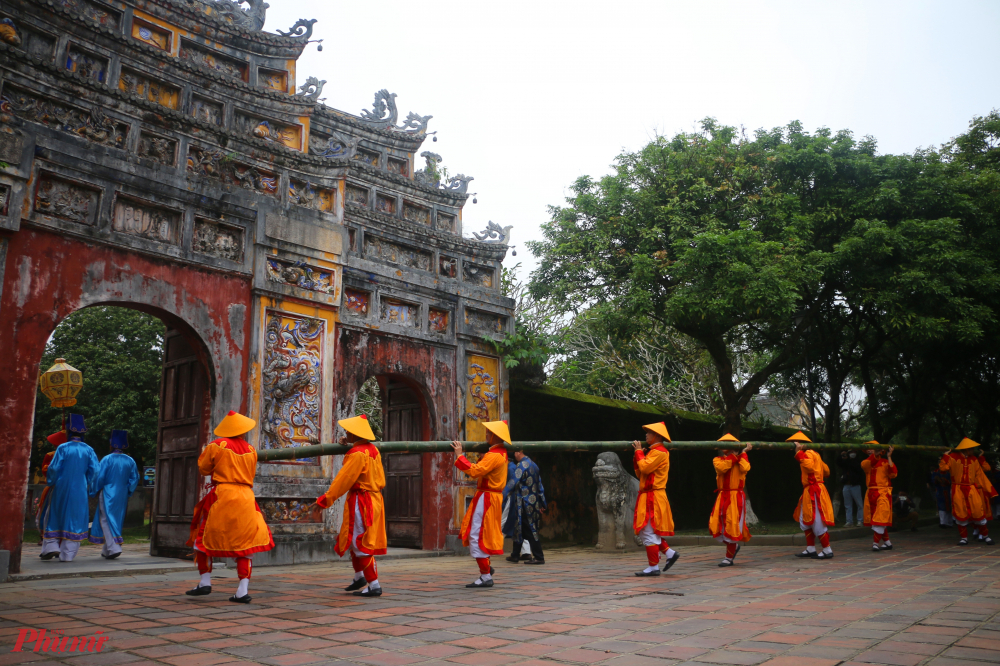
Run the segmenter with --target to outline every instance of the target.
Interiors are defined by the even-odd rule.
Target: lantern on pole
[[[76,396],[82,388],[83,383],[82,372],[67,364],[65,358],[57,358],[54,365],[41,375],[39,380],[42,393],[49,398],[53,407],[62,408],[70,407],[76,404]]]

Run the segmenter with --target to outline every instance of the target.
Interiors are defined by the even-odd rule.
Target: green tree
[[[130,444],[129,453],[140,466],[155,461],[162,357],[165,328],[160,319],[134,310],[118,307],[91,307],[73,313],[58,325],[47,345],[41,363],[42,372],[50,366],[58,356],[83,372],[84,383],[76,405],[66,410],[85,416],[88,429],[85,439],[100,456],[108,453],[111,429],[128,429]],[[35,440],[44,442],[44,436],[61,428],[62,410],[51,407],[48,399],[38,391],[34,424]]]

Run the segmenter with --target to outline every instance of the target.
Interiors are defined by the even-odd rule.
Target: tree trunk
[[[880,442],[885,442],[884,435],[884,428],[878,408],[878,403],[873,382],[871,376],[870,368],[866,360],[862,360],[859,365],[868,403],[869,419],[873,429],[873,438]]]
[[[841,397],[844,380],[844,377],[829,368],[826,368],[829,392],[829,399],[826,408],[824,418],[825,422],[824,435],[827,442],[841,442]]]

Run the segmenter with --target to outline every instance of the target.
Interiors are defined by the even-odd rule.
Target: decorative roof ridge
[[[163,51],[154,47],[131,38],[119,31],[93,22],[83,14],[74,12],[61,5],[55,4],[54,0],[42,0],[44,4],[49,5],[55,13],[65,14],[75,20],[83,19],[83,24],[96,32],[112,38],[140,53],[157,57],[162,63],[169,64],[231,87],[266,96],[285,103],[299,104],[315,108],[315,102],[298,95],[292,95],[264,87],[251,86],[249,83],[211,71],[175,57],[164,57]],[[8,46],[9,50],[17,53],[21,51],[0,41],[0,46]],[[25,53],[27,59],[38,60],[31,56]]]
[[[483,242],[437,230],[425,225],[421,225],[377,212],[357,205],[353,203],[345,203],[345,217],[360,217],[372,222],[385,225],[403,231],[420,234],[455,246],[464,248],[473,256],[490,259],[502,260],[508,249],[507,245]]]
[[[379,128],[372,126],[359,117],[344,111],[322,104],[316,104],[314,117],[324,117],[338,121],[361,130],[367,131],[373,134],[414,144],[414,150],[420,147],[427,137],[427,133],[408,133]]]
[[[208,12],[197,9],[197,5],[189,0],[146,0],[146,2],[166,7],[175,13],[191,20],[209,23],[218,29],[240,38],[289,48],[299,47],[299,54],[305,48],[307,41],[297,37],[289,37],[261,30],[255,31],[249,31],[223,18],[221,14]],[[210,7],[220,1],[227,2],[231,0],[195,0],[198,4]],[[125,0],[128,4],[139,5],[133,0]]]

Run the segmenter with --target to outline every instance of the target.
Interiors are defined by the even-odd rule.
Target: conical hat
[[[795,442],[800,442],[811,443],[811,439],[807,436],[801,431],[799,431],[784,441]]]
[[[962,439],[960,443],[955,447],[955,450],[961,450],[979,447],[981,445],[968,437]]]
[[[731,434],[727,433],[716,441],[723,442],[739,442],[739,440]]]
[[[502,420],[500,421],[484,422],[483,425],[485,428],[504,441],[510,444],[511,440],[508,422]]]
[[[338,421],[338,424],[347,432],[366,441],[371,442],[375,440],[375,436],[368,421],[367,416],[363,414],[361,415]]]
[[[864,442],[864,444],[868,444],[879,445],[881,444],[876,440],[872,440]]]
[[[641,426],[643,429],[661,436],[668,442],[672,441],[664,421],[659,423],[649,424]]]
[[[223,437],[238,437],[252,430],[256,425],[256,421],[234,411],[229,411],[227,415],[218,425],[213,431],[216,436]]]

